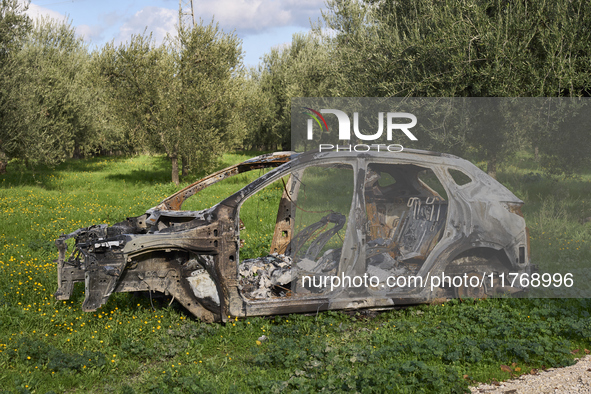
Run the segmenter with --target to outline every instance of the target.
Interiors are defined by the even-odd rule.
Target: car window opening
[[[276,218],[273,235],[268,246],[271,252],[268,256],[252,257],[241,261],[238,268],[240,288],[244,297],[251,299],[261,299],[277,297],[306,296],[312,293],[325,292],[326,289],[306,288],[301,281],[302,276],[330,275],[336,273],[339,264],[345,231],[353,194],[354,177],[351,165],[331,164],[311,166],[291,174],[287,182],[283,179],[274,183],[280,183],[283,189],[281,197],[277,203],[279,207]],[[265,190],[264,189],[248,199],[257,199],[257,195]],[[241,239],[247,238],[246,243],[251,236],[245,237],[241,234]]]
[[[366,251],[366,269],[369,275],[377,276],[383,284],[389,276],[412,275],[416,274],[442,236],[447,216],[447,202],[435,189],[444,190],[432,170],[412,165],[388,164],[369,164],[364,187],[367,222],[366,223],[367,244]],[[429,185],[422,180],[429,179]]]

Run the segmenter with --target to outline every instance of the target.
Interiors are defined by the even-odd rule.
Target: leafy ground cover
[[[591,301],[574,299],[534,300],[500,299],[451,301],[441,305],[427,305],[373,314],[329,312],[311,316],[235,319],[230,324],[200,324],[181,308],[158,300],[153,311],[149,300],[129,294],[116,294],[96,313],[82,313],[83,286],[77,286],[71,301],[57,302],[51,297],[56,288],[54,239],[77,228],[100,222],[113,223],[141,213],[178,189],[168,182],[169,169],[164,158],[143,156],[131,158],[100,158],[67,162],[53,169],[15,170],[0,177],[0,333],[0,387],[3,391],[41,393],[66,391],[127,393],[292,391],[425,392],[464,392],[472,382],[504,379],[539,368],[572,364],[575,355],[583,355],[591,346]],[[558,264],[580,264],[591,260],[591,224],[584,222],[590,215],[591,176],[588,172],[566,179],[544,177],[530,156],[519,156],[501,171],[498,178],[527,203],[524,209],[532,237],[532,259],[545,268]],[[276,214],[275,199],[281,191],[281,186],[255,197],[244,207],[243,219],[248,226],[242,256],[255,256],[268,247]],[[207,208],[261,173],[257,171],[200,193],[184,209]],[[253,153],[227,155],[222,166],[253,156]]]

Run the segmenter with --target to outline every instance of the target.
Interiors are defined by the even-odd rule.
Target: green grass
[[[464,392],[472,382],[509,379],[511,374],[500,369],[501,364],[510,366],[516,375],[534,369],[572,364],[574,349],[579,356],[591,347],[591,301],[570,299],[534,300],[503,299],[451,301],[443,305],[423,306],[382,313],[370,319],[361,314],[323,313],[313,316],[235,319],[227,325],[198,323],[180,307],[156,301],[156,312],[151,309],[149,300],[128,294],[115,294],[97,313],[82,313],[83,286],[78,285],[71,300],[57,303],[51,295],[56,290],[55,237],[81,227],[103,222],[110,224],[140,214],[179,188],[169,183],[170,166],[163,158],[142,156],[131,158],[101,158],[67,162],[53,169],[36,169],[34,173],[9,167],[10,173],[0,177],[0,274],[4,280],[0,284],[0,386],[7,392],[103,392],[128,393],[293,391],[426,392]],[[499,172],[499,180],[527,202],[524,211],[532,235],[532,260],[544,267],[562,264],[580,265],[591,260],[591,223],[581,224],[578,219],[590,216],[591,175],[589,171],[569,179],[551,179],[540,173],[530,156],[518,157]],[[247,241],[240,256],[253,256],[268,249],[282,186],[278,184],[247,201],[242,213],[247,229],[242,235]],[[257,171],[205,190],[188,201],[184,209],[201,209],[209,207],[261,174]],[[220,167],[254,156],[253,153],[227,155]],[[259,336],[266,335],[269,339],[259,344]]]
[[[521,153],[503,168],[499,176],[499,180],[525,202],[523,212],[530,231],[531,253],[532,261],[540,266],[541,271],[548,272],[574,273],[577,283],[577,289],[573,291],[572,296],[582,291],[587,297],[591,297],[591,271],[589,267],[591,260],[591,222],[585,222],[585,218],[591,217],[591,169],[587,169],[572,177],[549,177],[540,170],[531,156]]]

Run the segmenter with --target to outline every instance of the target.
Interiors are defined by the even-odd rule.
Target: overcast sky
[[[167,33],[174,34],[178,16],[179,0],[35,0],[30,4],[28,13],[33,19],[41,15],[48,15],[54,18],[64,19],[68,15],[76,31],[92,46],[100,46],[113,40],[117,44],[129,40],[131,34],[142,33],[146,27],[150,31],[157,42],[161,42]],[[195,16],[209,22],[213,17],[225,32],[234,31],[243,41],[244,60],[246,65],[257,65],[259,58],[273,47],[291,42],[292,33],[309,31],[311,21],[317,21],[321,16],[320,8],[325,8],[323,0],[193,0]]]

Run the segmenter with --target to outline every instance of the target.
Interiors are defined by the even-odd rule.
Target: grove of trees
[[[215,23],[178,26],[177,35],[157,45],[149,34],[135,35],[122,45],[109,44],[91,51],[69,23],[45,19],[34,23],[26,16],[19,0],[0,0],[0,172],[11,159],[30,165],[55,164],[67,158],[109,153],[129,154],[141,152],[164,153],[172,162],[172,182],[192,169],[208,169],[225,152],[238,148],[269,150],[290,148],[290,114],[292,97],[589,97],[591,90],[591,0],[413,0],[389,1],[327,0],[322,22],[313,26],[310,34],[295,34],[290,45],[270,50],[256,68],[246,69],[242,62],[241,42],[235,34],[223,32]],[[500,162],[517,149],[531,149],[551,172],[570,172],[590,162],[591,134],[580,127],[565,135],[542,126],[533,115],[528,127],[523,127],[517,132],[501,126],[484,133],[467,128],[463,133],[448,136],[432,135],[424,140],[424,148],[456,153],[475,152],[488,162],[488,172],[494,175]]]

